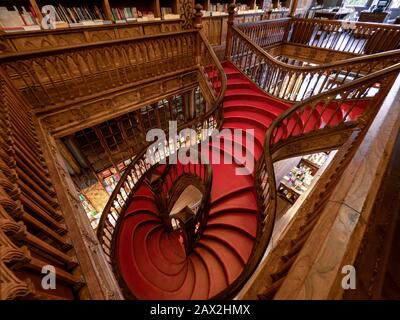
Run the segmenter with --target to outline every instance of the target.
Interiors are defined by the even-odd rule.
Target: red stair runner
[[[187,256],[177,233],[168,234],[163,228],[155,210],[155,201],[147,185],[143,185],[134,197],[143,196],[130,204],[123,219],[117,236],[116,257],[119,271],[131,294],[138,299],[210,299],[229,286],[241,273],[251,255],[255,239],[257,226],[257,202],[253,175],[239,176],[235,174],[236,164],[212,164],[213,178],[211,197],[211,208],[206,228],[202,237],[196,245],[192,254]],[[291,106],[271,98],[245,77],[231,63],[225,63],[224,67],[228,80],[224,106],[224,122],[222,128],[254,129],[256,161],[260,157],[266,131],[275,118]],[[224,148],[222,142],[220,147],[210,148],[210,154],[218,153]],[[314,126],[316,122],[312,121],[309,126]],[[357,114],[359,110],[354,110],[352,114]]]

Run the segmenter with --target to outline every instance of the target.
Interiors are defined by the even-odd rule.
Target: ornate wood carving
[[[264,38],[269,41],[264,45],[272,45],[268,37],[263,36],[264,29],[258,26],[254,31],[252,25],[246,25],[238,27],[232,27],[233,43],[230,59],[243,73],[246,76],[269,94],[279,99],[292,102],[305,100],[310,97],[327,91],[338,86],[360,78],[375,71],[380,70],[388,66],[396,64],[400,59],[400,51],[393,51],[386,53],[378,53],[373,55],[358,57],[347,60],[334,62],[320,66],[313,66],[299,67],[281,62],[274,58],[258,45],[252,41],[245,32],[249,33],[253,39],[258,39],[262,43]],[[280,32],[277,37],[279,43],[286,37]],[[268,35],[270,27],[268,23],[266,30]],[[282,19],[286,24],[288,19]],[[354,75],[354,70],[358,71]]]
[[[19,55],[19,58],[13,57],[0,57],[0,62],[4,70],[37,112],[46,112],[50,110],[65,109],[74,104],[82,104],[86,101],[108,96],[122,90],[131,89],[133,85],[143,85],[146,81],[154,80],[162,75],[166,77],[184,71],[195,66],[195,57],[194,44],[196,40],[196,31],[187,31],[168,35],[159,35],[133,40],[129,39],[72,48]],[[151,89],[147,87],[147,93],[154,94]]]
[[[2,108],[0,112],[0,150],[4,151],[0,153],[0,203],[0,264],[2,280],[2,295],[13,299],[28,296],[34,297],[43,290],[33,287],[29,282],[18,280],[18,276],[10,271],[20,269],[36,277],[41,275],[41,265],[50,264],[56,264],[58,269],[57,278],[60,286],[68,286],[73,278],[72,271],[79,272],[77,262],[68,240],[62,214],[51,182],[48,178],[47,168],[31,115],[29,108],[6,79],[2,78],[0,83],[2,92]],[[65,297],[65,291],[56,290],[50,295]],[[73,298],[73,291],[80,289],[72,286],[68,297]],[[35,258],[31,257],[30,252],[35,252]],[[5,284],[3,291],[3,279]]]
[[[193,27],[194,7],[194,1],[190,0],[179,0],[178,3],[178,12],[180,13],[181,17],[183,20],[181,23],[183,31],[184,30],[190,29]]]
[[[197,83],[197,71],[188,71],[188,72],[172,76],[157,80],[150,80],[148,85],[136,86],[114,94],[95,99],[84,103],[80,103],[67,109],[54,112],[47,112],[39,117],[48,131],[55,136],[59,137],[68,135],[87,127],[91,126],[134,110],[157,101],[163,98],[176,93],[182,92],[194,87]]]
[[[65,48],[78,45],[85,45],[98,42],[138,37],[162,33],[182,31],[181,20],[172,20],[170,21],[158,21],[142,23],[119,24],[115,24],[108,26],[99,26],[53,30],[31,32],[33,31],[15,34],[5,34],[1,35],[0,44],[0,55],[12,53],[34,51],[39,51],[48,49]]]

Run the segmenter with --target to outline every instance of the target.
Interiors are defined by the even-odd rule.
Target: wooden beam
[[[61,154],[66,161],[67,161],[69,165],[72,169],[77,175],[80,175],[82,171],[80,165],[65,145],[61,140],[57,139],[56,142]]]

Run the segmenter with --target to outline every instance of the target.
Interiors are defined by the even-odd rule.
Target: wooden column
[[[198,4],[195,7],[194,23],[194,27],[200,32],[201,32],[203,26],[202,23],[202,14],[201,10],[203,9],[202,5]],[[200,38],[200,35],[197,35],[196,40],[196,63],[199,64],[200,64],[201,58],[201,44],[202,42]]]
[[[106,16],[106,20],[107,19],[111,21],[115,20],[113,18],[113,17],[111,9],[109,2],[109,0],[103,0],[103,6],[104,12]]]
[[[226,46],[224,60],[228,60],[229,56],[230,58],[232,43],[232,28],[234,24],[235,15],[235,11],[236,5],[233,3],[231,3],[228,8],[229,17],[228,18],[228,26],[226,42]]]
[[[295,16],[296,8],[297,10],[298,0],[292,0],[291,2],[289,15],[290,17],[294,17]]]

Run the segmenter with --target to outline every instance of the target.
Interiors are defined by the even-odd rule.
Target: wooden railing
[[[313,96],[341,86],[349,82],[394,64],[400,62],[400,50],[394,50],[389,52],[354,58],[318,66],[299,67],[287,64],[279,61],[264,51],[261,47],[254,43],[240,30],[236,27],[232,27],[232,45],[230,53],[229,60],[233,63],[246,75],[262,89],[272,96],[288,102],[300,101]]]
[[[212,181],[212,167],[208,164],[201,163],[201,158],[199,155],[198,162],[190,163],[181,166],[182,170],[179,170],[177,165],[172,164],[168,164],[165,169],[163,174],[156,183],[155,188],[152,188],[160,211],[160,216],[164,223],[165,228],[170,231],[173,227],[171,221],[172,217],[170,213],[179,197],[186,188],[191,185],[197,188],[202,194],[202,198],[197,206],[195,210],[188,208],[194,216],[188,224],[178,217],[173,219],[178,219],[180,223],[179,227],[183,235],[187,255],[191,252],[195,244],[200,238],[206,226],[209,210]]]
[[[235,27],[240,30],[252,41],[257,44],[264,49],[272,46],[278,44],[280,44],[286,40],[288,30],[291,22],[291,18],[281,18],[283,19],[266,20],[262,20],[258,22],[255,22],[239,24]]]
[[[36,109],[40,109],[57,106],[61,106],[126,88],[144,81],[177,72],[196,65],[196,58],[197,30],[192,30],[145,37],[111,41],[70,47],[61,49],[51,49],[37,52],[7,55],[0,57],[0,63],[2,68],[22,94],[32,105]]]
[[[182,148],[191,146],[194,141],[189,141],[178,135],[171,137],[152,152],[148,152],[149,144],[143,147],[142,151],[138,152],[134,159],[125,171],[117,185],[106,206],[101,217],[97,231],[97,236],[110,263],[112,260],[113,246],[113,241],[117,224],[132,196],[147,176],[161,160],[167,158],[170,154],[175,153]],[[210,45],[201,32],[196,33],[197,41],[193,41],[197,49],[202,55],[197,55],[197,64],[201,73],[201,78],[208,86],[209,91],[212,92],[214,97],[213,102],[205,114],[200,115],[196,118],[189,121],[178,122],[178,130],[192,128],[196,133],[196,144],[207,139],[214,128],[219,128],[222,123],[223,115],[222,104],[227,83],[226,76],[220,63]],[[170,134],[167,129],[166,135]]]
[[[350,53],[356,55],[379,53],[392,50],[400,49],[400,25],[345,21],[339,20],[329,20],[297,18],[282,18],[284,19],[266,20],[250,23],[239,24],[235,26],[240,30],[252,41],[264,49],[267,49],[275,45],[286,43]]]
[[[1,299],[14,299],[24,297],[29,294],[31,298],[61,299],[66,298],[72,299],[77,292],[84,284],[78,270],[73,271],[78,265],[75,252],[69,239],[69,234],[46,162],[42,144],[30,110],[30,106],[22,99],[7,77],[0,73],[0,90],[1,94],[0,107],[0,248]],[[59,286],[50,293],[43,289],[39,285],[30,282],[28,278],[36,278],[41,276],[42,267],[50,264],[55,266],[55,272]],[[14,267],[24,274],[23,279],[19,279],[10,269]]]
[[[358,131],[365,133],[378,111],[382,103],[392,86],[400,71],[400,63],[352,82],[296,104],[276,119],[269,128],[265,137],[263,154],[256,164],[255,176],[259,210],[259,220],[257,232],[257,243],[254,248],[251,258],[246,267],[248,275],[252,273],[264,254],[271,237],[277,212],[277,185],[274,170],[274,163],[281,160],[296,156],[317,152],[338,149],[349,139],[353,132]],[[334,116],[338,111],[342,115],[338,118]],[[240,277],[247,276],[245,271]],[[358,139],[362,138],[364,134],[360,134]]]
[[[310,19],[296,18],[292,18],[289,27],[287,42],[305,45],[309,46],[357,54],[370,54],[393,50],[400,48],[400,26],[391,24],[385,24],[358,22],[352,22],[336,20]]]

